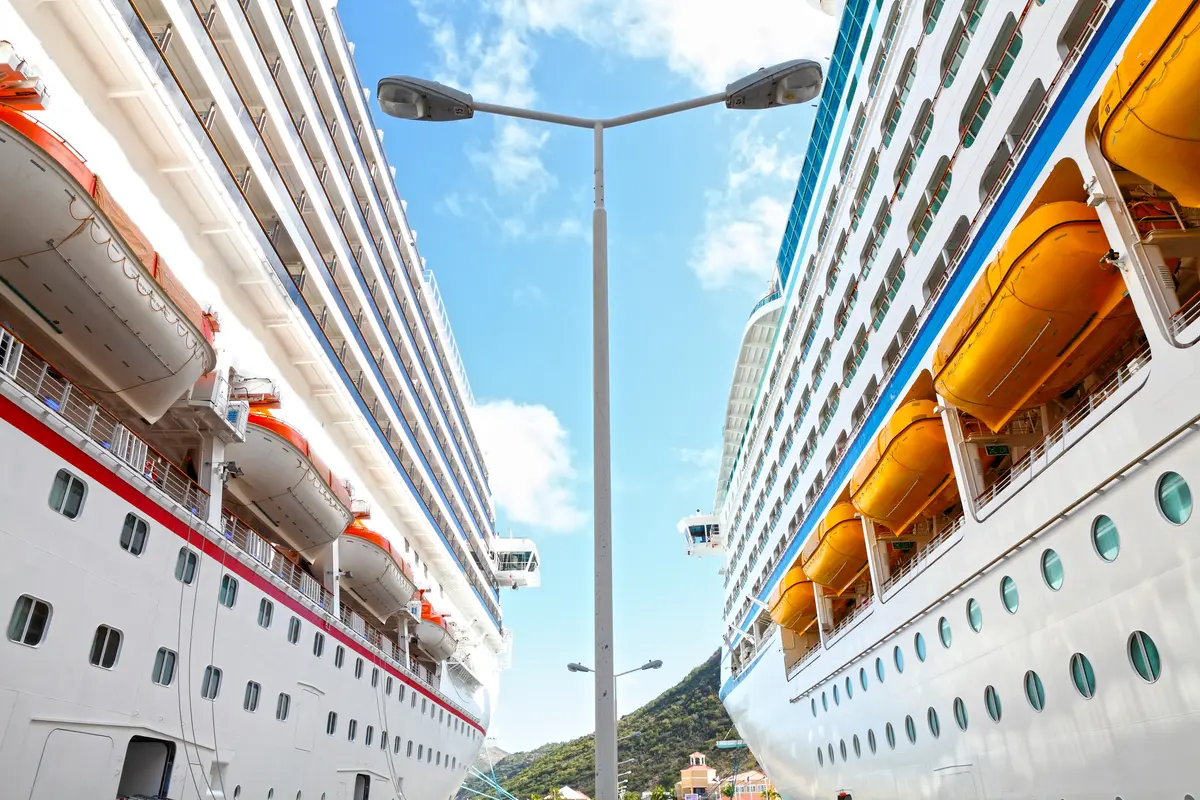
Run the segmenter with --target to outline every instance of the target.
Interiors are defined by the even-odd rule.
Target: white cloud
[[[531,284],[526,284],[517,288],[513,293],[513,300],[516,305],[526,307],[543,306],[546,302],[546,297],[544,291],[538,286]]]
[[[553,176],[549,174],[541,158],[541,150],[550,137],[547,130],[535,131],[529,126],[510,120],[501,120],[498,124],[495,137],[488,149],[469,152],[469,157],[472,163],[488,172],[498,189],[507,193],[521,193],[528,199],[534,199],[556,183]]]
[[[580,527],[587,517],[578,506],[574,494],[575,469],[572,464],[567,432],[553,412],[545,406],[518,404],[510,400],[487,401],[472,409],[471,417],[478,434],[489,470],[489,482],[497,504],[513,522],[555,531],[571,531]]]
[[[721,453],[721,446],[712,446],[704,449],[686,448],[679,448],[677,452],[679,459],[685,464],[702,469],[715,471],[719,464]]]

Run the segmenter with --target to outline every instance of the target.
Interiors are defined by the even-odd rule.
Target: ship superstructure
[[[37,798],[448,797],[458,788],[486,737],[511,641],[501,614],[500,588],[539,585],[541,568],[533,541],[497,537],[486,466],[470,420],[471,395],[436,282],[419,253],[333,3],[82,0],[50,4],[16,1],[0,5],[0,445],[7,466],[0,502],[10,616],[3,660],[6,731],[0,742],[6,796]]]
[[[1182,744],[1197,734],[1191,677],[1200,665],[1194,586],[1199,565],[1191,487],[1198,481],[1196,334],[1200,205],[1200,3],[1163,0],[963,0],[847,0],[772,285],[746,325],[730,392],[714,512],[681,520],[689,554],[722,556],[725,587],[722,700],[783,797],[796,798],[1192,797],[1200,776]]]

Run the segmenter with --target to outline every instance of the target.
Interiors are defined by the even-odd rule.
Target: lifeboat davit
[[[352,520],[350,491],[312,451],[307,440],[293,427],[264,411],[249,414],[245,441],[228,444],[226,458],[237,463],[241,476],[229,478],[228,486],[240,500],[278,527],[279,532],[298,550],[305,551],[336,541]]]
[[[344,532],[338,547],[342,583],[356,594],[381,619],[385,620],[405,607],[416,592],[410,568],[394,550],[390,541],[380,534],[366,527],[362,521],[356,519]]]
[[[449,629],[444,617],[433,610],[432,606],[429,602],[422,599],[421,610],[421,621],[416,625],[414,633],[422,649],[435,660],[442,661],[452,656],[457,646],[457,642]]]
[[[798,564],[790,568],[770,595],[768,606],[772,620],[780,626],[796,633],[805,633],[816,621],[816,588]]]
[[[1183,206],[1200,207],[1200,109],[1195,102],[1200,95],[1200,0],[1159,0],[1153,4],[1125,48],[1124,55],[1107,83],[1098,108],[1101,150],[1107,159],[1167,189]]]
[[[1100,261],[1110,248],[1095,210],[1079,202],[1052,202],[1035,210],[1016,226],[996,260],[991,263],[944,334],[933,359],[934,385],[939,395],[984,422],[994,431],[1001,430],[1018,411],[1042,404],[1079,382],[1131,334],[1138,322],[1119,270]]]
[[[867,567],[867,553],[862,523],[853,504],[849,502],[842,502],[835,505],[822,521],[817,530],[818,543],[816,549],[803,563],[803,571],[813,582],[840,594],[852,585]]]
[[[927,510],[940,511],[957,497],[949,449],[942,421],[932,400],[913,400],[899,408],[866,451],[851,479],[851,503],[863,516],[901,535]]]
[[[28,314],[39,317],[57,343],[148,422],[154,423],[205,373],[214,368],[213,321],[177,281],[152,245],[70,146],[31,117],[0,104],[0,279]]]

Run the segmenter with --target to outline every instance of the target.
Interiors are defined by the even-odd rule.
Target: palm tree
[[[733,798],[735,794],[735,788],[732,781],[725,784],[721,789],[721,795],[727,798]]]
[[[769,784],[760,797],[764,800],[782,800],[781,795]]]

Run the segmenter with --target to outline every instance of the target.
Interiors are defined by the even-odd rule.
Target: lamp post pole
[[[604,200],[603,146],[605,129],[619,127],[722,102],[732,110],[757,110],[806,103],[819,94],[823,75],[820,63],[801,58],[764,68],[728,85],[725,91],[613,118],[592,119],[479,102],[466,93],[428,80],[399,76],[381,79],[377,91],[381,109],[388,115],[408,120],[451,121],[471,118],[478,112],[593,130],[594,177],[593,248],[593,370],[595,677],[595,772],[596,800],[617,800],[616,737],[617,713],[613,659],[612,517],[608,266],[607,253],[607,217]]]

